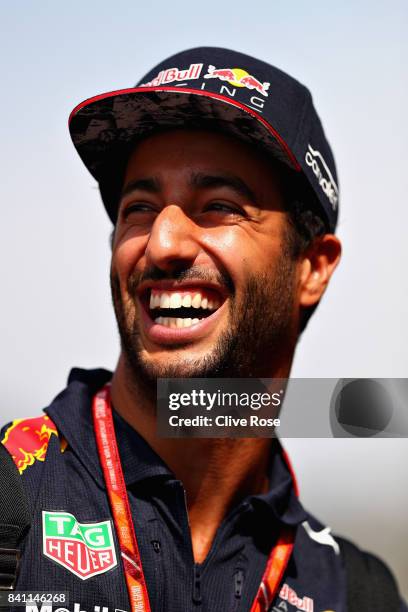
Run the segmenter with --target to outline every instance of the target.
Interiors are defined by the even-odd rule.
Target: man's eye
[[[150,204],[142,202],[137,202],[139,203],[133,203],[129,205],[124,209],[123,213],[123,217],[126,219],[128,218],[130,214],[135,213],[135,214],[139,213],[153,213],[155,212],[154,208]]]
[[[221,202],[213,202],[206,207],[205,212],[209,211],[213,211],[227,214],[245,216],[245,212],[241,209],[229,204]]]

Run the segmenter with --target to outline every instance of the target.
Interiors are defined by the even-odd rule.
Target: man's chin
[[[145,380],[155,384],[158,378],[191,378],[212,377],[215,363],[214,357],[208,354],[206,356],[194,355],[184,356],[182,350],[164,351],[165,354],[160,356],[154,356],[144,353],[139,353],[137,357],[137,366],[138,372]]]

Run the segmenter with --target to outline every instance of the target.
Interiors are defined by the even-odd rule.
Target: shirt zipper
[[[193,593],[193,602],[196,604],[201,606],[202,602],[201,583],[201,574],[200,567],[196,564],[194,564]]]
[[[234,572],[233,577],[233,584],[234,596],[232,605],[231,612],[238,612],[239,608],[240,608],[243,588],[244,580],[244,570],[239,569]]]

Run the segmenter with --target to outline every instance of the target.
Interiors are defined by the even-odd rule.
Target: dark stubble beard
[[[232,377],[273,376],[283,359],[290,360],[294,350],[296,334],[293,328],[293,305],[295,285],[295,268],[293,260],[287,252],[283,252],[271,271],[256,275],[250,273],[240,300],[236,297],[232,280],[227,276],[219,274],[215,277],[207,271],[196,267],[177,271],[170,276],[157,268],[140,273],[133,273],[127,281],[127,292],[130,297],[129,305],[125,305],[122,298],[117,274],[111,270],[111,284],[112,298],[121,340],[121,345],[127,368],[135,383],[156,388],[156,378],[209,377]],[[136,305],[136,289],[141,281],[170,279],[177,281],[196,279],[204,281],[214,281],[226,288],[229,294],[229,325],[227,330],[221,333],[215,345],[206,355],[193,361],[188,359],[188,345],[184,345],[187,357],[176,356],[163,365],[156,365],[144,357]],[[180,351],[182,344],[172,349]]]

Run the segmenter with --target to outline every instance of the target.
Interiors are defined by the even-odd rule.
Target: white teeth
[[[152,290],[150,297],[149,305],[150,309],[161,308],[169,309],[188,308],[192,307],[197,309],[200,308],[204,309],[215,310],[220,307],[220,301],[217,299],[210,299],[207,297],[203,297],[201,293],[187,293],[183,296],[180,292],[169,293]]]
[[[183,298],[182,302],[182,306],[187,308],[191,307],[192,299],[191,295],[190,294],[186,294]]]
[[[155,294],[152,290],[150,297],[150,309],[159,308],[161,303],[161,297],[160,293],[155,292]]]
[[[190,318],[182,319],[184,318],[164,317],[158,317],[155,319],[155,323],[168,327],[172,329],[178,329],[190,327],[198,323],[203,319],[199,318]]]
[[[182,300],[181,295],[180,293],[172,293],[170,296],[170,302],[169,307],[174,309],[176,308],[180,308],[182,304]]]
[[[168,295],[169,294],[163,293],[160,298],[160,308],[169,308],[170,302],[170,296]]]
[[[194,296],[192,299],[192,304],[191,304],[193,308],[200,308],[202,297],[201,299],[201,294],[198,293],[194,295]]]

